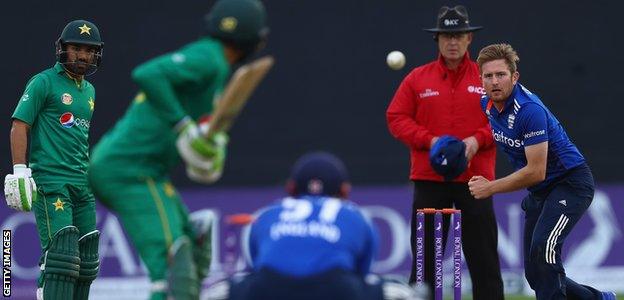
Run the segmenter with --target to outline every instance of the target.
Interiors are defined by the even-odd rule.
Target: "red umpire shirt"
[[[463,60],[456,70],[449,70],[445,64],[443,58],[440,54],[437,60],[414,69],[406,76],[396,92],[386,112],[387,121],[391,134],[409,147],[411,152],[411,169],[410,180],[417,180],[444,181],[443,177],[437,174],[429,164],[429,151],[432,138],[436,136],[451,135],[461,139],[471,136],[475,137],[479,144],[479,150],[470,162],[467,170],[453,181],[458,182],[468,182],[473,175],[481,175],[490,180],[494,179],[495,158],[496,154],[491,131],[488,121],[480,106],[480,99],[484,93],[479,75],[478,65],[469,58],[467,51]]]

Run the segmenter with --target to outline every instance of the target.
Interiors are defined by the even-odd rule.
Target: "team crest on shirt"
[[[508,119],[508,129],[513,129],[514,124],[515,120],[515,115],[513,114],[509,114]]]
[[[61,99],[63,104],[68,105],[72,104],[73,100],[72,96],[68,93],[63,93]]]

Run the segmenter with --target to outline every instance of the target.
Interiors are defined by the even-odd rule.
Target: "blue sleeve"
[[[269,208],[264,208],[266,209],[261,210],[256,218],[252,224],[250,231],[249,238],[248,248],[252,266],[256,266],[257,261],[261,244],[264,237],[262,236],[265,231],[264,229],[269,221]]]
[[[376,257],[378,251],[379,243],[379,239],[377,231],[373,224],[371,220],[367,218],[358,211],[358,216],[361,220],[364,233],[364,245],[362,255],[358,257],[357,266],[357,273],[363,276],[367,275],[370,271],[373,259]]]
[[[251,226],[251,227],[248,239],[248,250],[251,261],[252,267],[256,268],[260,253],[260,249],[263,242],[264,242],[271,237],[268,236],[270,229],[269,229],[274,220],[274,216],[279,214],[280,210],[280,206],[274,205],[261,209],[257,214],[257,216]]]
[[[258,220],[257,220],[252,224],[249,237],[248,248],[252,267],[255,267],[257,259],[258,251],[258,226]]]
[[[530,103],[521,109],[519,130],[523,138],[524,146],[528,146],[540,143],[548,140],[548,125],[547,114],[544,108],[536,104],[530,104]]]

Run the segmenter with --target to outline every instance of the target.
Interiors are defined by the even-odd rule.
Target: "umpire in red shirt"
[[[473,38],[473,32],[483,27],[470,25],[466,8],[462,6],[444,7],[439,10],[437,27],[424,30],[432,33],[439,50],[438,59],[414,69],[404,79],[398,88],[386,112],[388,126],[392,135],[409,147],[411,154],[411,171],[410,178],[414,183],[411,244],[413,257],[415,249],[415,218],[417,209],[432,207],[439,209],[453,207],[462,210],[463,227],[462,232],[463,249],[472,281],[473,299],[504,299],[497,243],[497,226],[491,198],[477,201],[469,192],[467,183],[472,176],[481,174],[490,180],[494,179],[495,159],[496,154],[490,127],[485,115],[481,112],[480,99],[483,93],[477,64],[471,60],[467,50]],[[438,139],[444,136],[443,141],[453,137],[463,142],[462,148],[466,158],[464,162],[465,172],[448,177],[434,171],[431,148],[439,149]],[[425,247],[425,278],[433,292],[434,270],[433,215],[426,215],[426,222]],[[449,216],[444,216],[444,246],[448,234]],[[416,265],[414,260],[409,283],[416,282]]]

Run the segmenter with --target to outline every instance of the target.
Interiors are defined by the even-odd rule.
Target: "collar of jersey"
[[[457,73],[463,71],[467,65],[467,63],[470,59],[469,53],[467,50],[463,57],[461,62],[457,69],[453,70],[448,69],[443,57],[439,52],[437,61],[443,73],[445,72],[449,72],[449,73],[453,72]]]
[[[80,89],[85,86],[85,81],[84,79],[78,84],[75,79],[71,78],[66,72],[66,71],[62,65],[58,62],[56,62],[53,68],[54,68],[57,73],[71,81]]]
[[[59,62],[56,62],[54,66],[54,70],[55,69],[57,73],[64,73],[65,71],[65,70]]]
[[[506,101],[502,111],[499,112],[493,104],[493,102],[489,97],[488,100],[487,106],[486,108],[489,113],[490,114],[495,117],[501,115],[502,115],[513,106],[513,99],[515,99],[518,92],[520,88],[520,84],[516,83],[511,94],[507,100]]]

